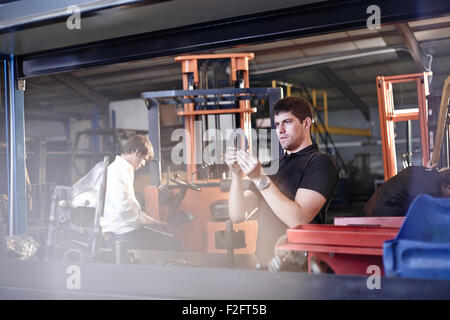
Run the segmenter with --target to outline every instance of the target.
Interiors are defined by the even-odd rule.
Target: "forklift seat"
[[[46,244],[46,260],[77,260],[85,261],[110,260],[109,253],[112,249],[107,243],[103,237],[100,225],[100,217],[103,216],[106,191],[106,182],[109,160],[106,156],[104,161],[98,163],[83,177],[71,187],[60,186],[56,186],[52,199],[51,210],[49,220],[49,226]]]

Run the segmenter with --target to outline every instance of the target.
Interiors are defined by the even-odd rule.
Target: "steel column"
[[[432,76],[432,73],[428,73],[424,72],[422,76],[416,80],[418,95],[419,117],[420,127],[420,131],[422,154],[422,165],[425,166],[427,165],[431,155],[429,145],[430,145],[429,141],[428,118],[428,103],[426,97],[430,93],[429,88],[429,76]]]
[[[27,191],[25,169],[26,171],[25,160],[25,146],[24,113],[24,92],[16,89],[16,79],[15,60],[13,55],[12,55],[4,61],[5,77],[5,103],[6,125],[7,155],[8,181],[8,213],[9,218],[8,229],[8,235],[27,234]]]
[[[434,149],[432,155],[432,164],[439,164],[439,160],[441,152],[442,146],[442,141],[444,137],[445,128],[447,122],[448,108],[450,97],[450,75],[445,81],[442,93],[440,105],[440,109],[438,118],[438,122],[436,132],[436,136],[434,145]],[[448,155],[448,146],[449,148],[448,139],[448,135],[447,133],[446,142],[447,147],[446,150]],[[447,166],[450,164],[447,158]]]
[[[92,119],[91,120],[91,128],[94,130],[98,130],[100,129],[99,116],[99,108],[95,107],[94,106],[91,110]],[[92,146],[92,150],[94,154],[96,161],[100,152],[100,142],[99,135],[92,135],[90,138],[90,142]]]
[[[150,104],[148,114],[149,134],[149,138],[154,150],[154,158],[149,161],[150,173],[150,186],[159,186],[161,179],[161,160],[160,133],[160,120],[159,103]]]

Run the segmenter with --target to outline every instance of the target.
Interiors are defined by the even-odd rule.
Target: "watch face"
[[[270,180],[269,179],[265,177],[265,178],[260,179],[258,182],[258,189],[262,190],[269,186],[270,182]]]

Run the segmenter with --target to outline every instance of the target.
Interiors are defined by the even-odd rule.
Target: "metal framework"
[[[384,170],[384,177],[385,181],[397,174],[397,167],[395,141],[394,123],[397,122],[412,120],[419,120],[420,124],[420,135],[422,155],[422,163],[425,167],[430,157],[429,150],[428,117],[428,106],[426,96],[429,95],[429,79],[432,75],[431,71],[423,73],[384,77],[384,76],[377,77],[377,87],[382,146]],[[416,82],[418,98],[418,108],[410,109],[395,110],[393,94],[393,84],[398,83],[404,83],[407,82]]]
[[[18,89],[15,65],[16,61],[14,55],[6,55],[0,54],[0,60],[3,60],[5,100],[4,98],[7,154],[8,186],[8,213],[9,218],[8,227],[8,235],[27,234],[27,197],[26,176],[25,155],[24,92]]]
[[[446,133],[447,137],[446,138],[447,145],[446,149],[448,155],[448,133],[450,128],[450,124],[447,123],[448,112],[448,108],[450,97],[450,75],[445,81],[442,93],[440,106],[436,133],[436,137],[433,150],[432,157],[432,164],[439,164],[439,158],[441,154],[442,144],[443,144],[444,134]]]
[[[150,185],[155,186],[159,186],[161,179],[161,157],[160,134],[159,109],[161,104],[192,104],[192,105],[227,101],[232,102],[237,102],[264,99],[268,99],[270,114],[273,114],[273,107],[276,102],[282,98],[282,93],[280,88],[227,88],[223,89],[187,90],[158,91],[154,92],[145,92],[141,94],[142,98],[148,101],[149,115],[149,137],[154,149],[155,156],[154,161],[150,162],[150,169],[151,181]],[[179,112],[178,115],[198,115],[206,113],[209,114],[219,114],[232,112],[237,113],[241,112],[252,113],[256,112],[256,108],[236,109],[222,109],[217,103],[217,109],[207,110],[191,110]],[[192,180],[191,173],[196,162],[191,160],[196,158],[193,155],[193,144],[186,145],[187,141],[184,140],[187,153],[185,157],[188,173],[187,178],[190,183]],[[271,122],[272,128],[275,128],[272,117]]]
[[[254,58],[254,53],[237,53],[235,54],[192,55],[175,57],[175,61],[181,62],[182,68],[183,90],[204,89],[200,84],[199,65],[199,61],[203,60],[222,59],[230,59],[230,83],[236,88],[249,88],[249,68],[248,61]],[[198,110],[193,103],[184,103],[184,112],[179,112],[177,115],[185,117],[185,128],[189,134],[191,150],[196,150],[195,143],[196,141],[194,124],[196,116],[215,114],[239,114],[240,122],[240,127],[244,132],[247,137],[251,137],[251,121],[250,114],[257,111],[250,108],[250,101],[246,100],[238,100],[239,108],[212,110]],[[189,164],[196,164],[195,152],[190,152]],[[194,165],[187,165],[187,172],[189,178],[195,170]],[[249,147],[251,151],[251,138],[249,141]]]

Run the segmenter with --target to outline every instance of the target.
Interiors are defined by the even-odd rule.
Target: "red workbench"
[[[287,230],[287,241],[278,246],[279,249],[299,251],[308,251],[308,269],[310,273],[315,273],[319,272],[341,274],[366,275],[368,266],[373,265],[379,266],[382,273],[384,275],[382,258],[383,256],[383,243],[396,237],[403,218],[391,217],[384,217],[380,218],[342,218],[337,222],[342,225],[301,225],[295,228]],[[347,221],[349,225],[345,225]]]

